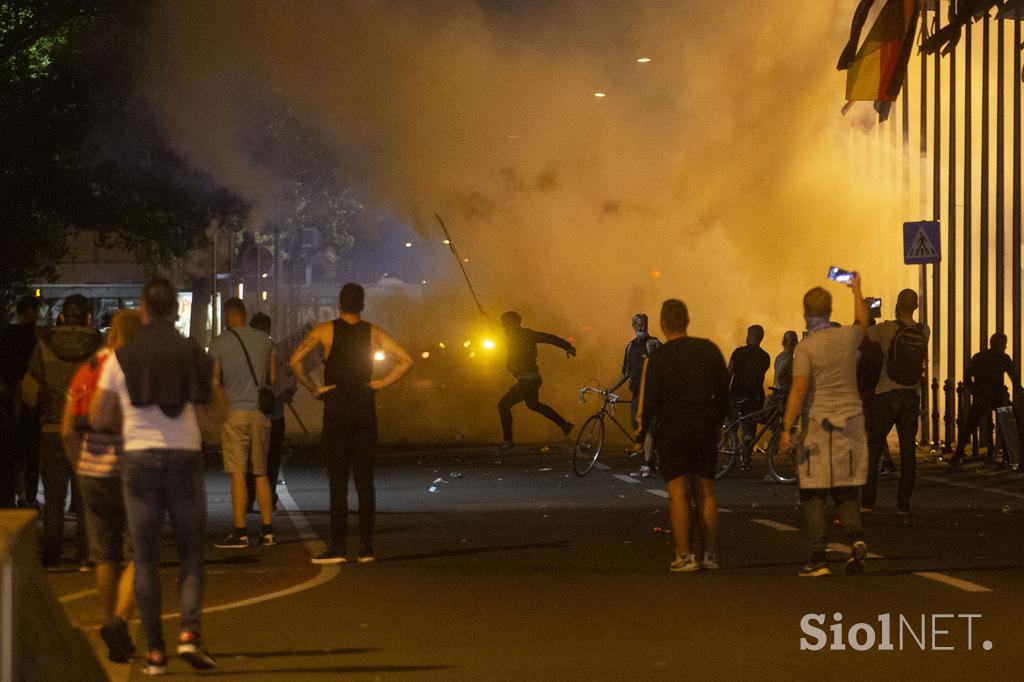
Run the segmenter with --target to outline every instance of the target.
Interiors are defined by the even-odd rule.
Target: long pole
[[[921,201],[919,207],[922,211],[926,207],[924,196],[928,133],[927,129],[928,115],[928,61],[923,57],[920,61],[920,123],[919,140],[920,152],[919,163],[920,167],[919,182]],[[931,364],[926,364],[922,389],[921,420],[921,443],[931,442],[931,433],[929,416]],[[921,323],[929,325],[927,265],[921,265],[919,276],[919,299]],[[927,15],[923,2],[921,8],[921,32],[925,34]]]
[[[946,380],[950,387],[955,386],[956,376],[956,332],[957,222],[956,204],[957,194],[957,171],[956,164],[957,154],[956,125],[957,119],[956,48],[949,53],[949,117],[948,132],[949,136],[948,149],[948,197],[947,215],[948,221],[947,236],[948,240],[947,269],[947,367]],[[955,441],[956,401],[946,399],[951,408],[947,411],[945,435],[947,448]],[[952,20],[956,12],[956,0],[950,0],[950,19]]]
[[[941,222],[941,200],[942,196],[941,179],[941,154],[942,146],[941,123],[941,57],[937,50],[934,56],[934,112],[932,156],[933,160],[932,183],[933,220]],[[937,263],[932,266],[932,367],[937,380],[940,372],[941,354],[941,265]],[[941,22],[941,15],[936,7],[933,34],[939,30]],[[940,440],[937,426],[932,437],[937,446]],[[937,400],[932,412],[937,412],[940,408]],[[937,422],[933,418],[933,426]]]
[[[989,153],[990,137],[989,125],[990,113],[990,17],[986,15],[983,21],[983,35],[981,133],[981,156],[979,238],[980,277],[979,284],[979,345],[984,346],[988,338],[989,304],[989,175],[990,157]]]
[[[1014,34],[1013,51],[1014,55],[1013,90],[1013,180],[1012,271],[1013,277],[1012,287],[1013,303],[1013,358],[1017,383],[1019,384],[1022,345],[1021,276],[1022,199],[1021,194],[1021,145],[1022,141],[1021,130],[1021,66],[1022,19],[1018,18],[1014,23]]]
[[[995,195],[995,331],[1005,334],[1005,157],[1005,20],[999,20],[997,24],[996,121],[996,166]]]
[[[965,102],[964,107],[963,233],[963,281],[962,368],[966,369],[971,358],[972,340],[972,281],[973,275],[972,212],[973,208],[972,201],[973,188],[972,165],[972,35],[971,22],[969,20],[964,29],[965,60],[964,65],[965,74],[964,91]]]

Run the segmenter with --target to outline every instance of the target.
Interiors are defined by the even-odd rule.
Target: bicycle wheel
[[[603,414],[599,413],[591,416],[581,427],[574,447],[572,461],[574,472],[581,477],[590,472],[596,462],[604,444],[605,429]]]
[[[775,481],[785,484],[792,484],[797,482],[798,478],[796,448],[792,448],[784,453],[779,446],[782,432],[778,431],[773,436],[768,446],[767,455],[769,473]]]
[[[737,431],[738,427],[734,425],[730,428],[722,428],[717,450],[717,461],[716,466],[715,479],[719,480],[728,475],[735,465],[739,457],[740,448]]]

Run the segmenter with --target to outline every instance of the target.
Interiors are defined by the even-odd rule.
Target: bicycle
[[[729,474],[738,463],[744,469],[749,469],[754,448],[767,432],[772,432],[766,451],[768,470],[772,479],[782,484],[791,484],[797,482],[797,465],[795,449],[783,453],[779,447],[782,431],[782,419],[785,408],[785,392],[774,388],[772,390],[777,400],[769,401],[760,409],[744,415],[741,408],[746,401],[739,401],[733,415],[723,424],[718,447],[718,460],[716,466],[715,480],[720,480]],[[740,436],[740,424],[748,421],[758,423],[754,437],[745,443]]]
[[[572,458],[573,469],[576,475],[582,477],[592,470],[603,448],[605,437],[605,420],[610,419],[627,437],[631,442],[633,437],[632,432],[620,423],[614,415],[614,406],[620,403],[629,405],[630,401],[625,401],[615,394],[603,389],[588,386],[581,389],[579,400],[581,404],[585,403],[587,393],[597,395],[602,398],[602,404],[598,411],[586,420],[579,431],[574,448]]]

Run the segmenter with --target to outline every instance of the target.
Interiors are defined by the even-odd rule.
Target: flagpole
[[[948,174],[947,239],[948,243],[947,264],[947,368],[946,377],[950,391],[955,384],[956,370],[956,328],[957,224],[956,129],[957,114],[956,51],[955,46],[949,53],[949,108]],[[955,441],[956,411],[956,401],[947,397],[947,404],[945,432],[945,450],[951,450]],[[950,21],[954,21],[957,5],[956,0],[950,0]]]
[[[933,220],[941,222],[941,149],[942,145],[941,128],[941,56],[937,50],[934,55],[934,84],[933,163],[932,180]],[[935,378],[932,385],[937,384],[940,372],[941,352],[941,265],[937,263],[932,265],[932,366]],[[935,450],[940,449],[941,437],[939,429],[939,420],[940,402],[937,398],[933,401],[932,412],[932,433]],[[939,30],[941,23],[941,14],[936,4],[934,29],[933,34]],[[939,395],[935,389],[933,396]]]
[[[1022,222],[1021,171],[1021,145],[1022,141],[1021,120],[1021,66],[1022,19],[1018,18],[1014,21],[1014,35],[1013,50],[1014,54],[1013,91],[1013,186],[1012,265],[1013,281],[1012,285],[1013,305],[1013,358],[1015,370],[1015,382],[1019,385],[1020,379],[1022,342],[1021,338],[1022,326],[1021,296],[1022,292],[1021,253]]]
[[[983,53],[982,66],[981,150],[980,205],[979,227],[980,233],[979,253],[980,263],[979,298],[979,347],[985,346],[989,335],[988,329],[989,313],[989,171],[990,161],[989,148],[991,140],[989,127],[990,111],[990,16],[986,14],[983,21],[982,49]]]
[[[926,160],[928,148],[928,133],[927,129],[928,117],[928,60],[923,56],[920,60],[920,125],[919,138],[920,155],[919,159],[920,215],[924,215],[926,205],[924,197],[925,179],[927,168]],[[926,363],[921,394],[921,443],[931,443],[931,434],[929,414],[931,365]],[[929,322],[927,265],[921,265],[919,275],[919,288],[920,320],[927,326]],[[926,26],[927,14],[923,2],[920,9],[922,38],[927,32]]]

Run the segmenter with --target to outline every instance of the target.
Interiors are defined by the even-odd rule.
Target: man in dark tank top
[[[351,469],[358,497],[360,537],[358,560],[362,564],[374,560],[372,543],[375,518],[375,493],[373,477],[374,456],[377,440],[375,393],[399,380],[411,367],[413,362],[409,354],[382,329],[361,319],[366,294],[360,285],[348,282],[341,290],[339,297],[339,318],[316,326],[291,357],[290,365],[299,383],[324,403],[323,431],[321,441],[321,457],[328,474],[330,494],[331,536],[324,551],[312,560],[316,565],[347,562],[346,541],[348,480]],[[324,385],[318,385],[306,372],[302,359],[321,347],[324,358]],[[380,352],[394,361],[394,368],[382,379],[372,380],[374,356]]]

